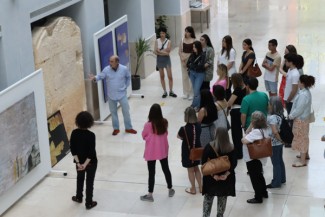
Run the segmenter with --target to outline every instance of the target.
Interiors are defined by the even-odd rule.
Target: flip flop
[[[298,162],[291,165],[294,167],[303,167],[307,166],[307,164],[303,164],[300,162]]]
[[[185,191],[187,193],[194,195],[196,194],[196,192],[192,192],[191,189],[192,188],[186,188]]]
[[[302,157],[299,155],[297,155],[296,158],[300,159]],[[310,160],[310,157],[308,156],[307,155],[306,160]]]

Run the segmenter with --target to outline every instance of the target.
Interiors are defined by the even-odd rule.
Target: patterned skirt
[[[294,137],[292,143],[292,149],[295,150],[299,151],[301,153],[307,153],[309,146],[309,124],[308,120],[303,120],[295,119],[293,123],[293,129],[292,129]]]

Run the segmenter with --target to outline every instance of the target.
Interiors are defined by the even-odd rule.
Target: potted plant
[[[145,52],[150,51],[150,47],[149,40],[148,42],[145,38],[139,37],[136,41],[135,45],[136,57],[136,66],[134,74],[132,76],[132,90],[136,90],[140,89],[141,85],[140,81],[140,77],[138,74],[139,68],[143,58]]]

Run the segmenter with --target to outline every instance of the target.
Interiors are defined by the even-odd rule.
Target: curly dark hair
[[[75,119],[75,123],[78,128],[83,129],[87,129],[93,126],[94,122],[94,118],[93,117],[90,113],[86,111],[81,111],[83,112],[78,113]]]

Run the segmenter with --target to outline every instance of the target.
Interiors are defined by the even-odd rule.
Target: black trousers
[[[231,133],[233,142],[237,157],[239,159],[243,158],[242,142],[241,141],[243,134],[241,123],[241,117],[240,108],[235,108],[237,109],[231,109],[230,113],[231,121]]]
[[[201,90],[207,89],[210,90],[210,81],[203,81],[203,82],[200,89]]]
[[[82,171],[77,171],[77,188],[76,197],[80,199],[84,198],[83,197],[83,192],[85,176],[86,176],[86,204],[88,204],[92,202],[93,194],[93,189],[95,176],[97,168],[97,164],[90,164],[88,165],[87,165],[86,169]]]
[[[155,181],[155,176],[156,160],[152,160],[154,161],[147,161],[148,171],[149,171],[148,188],[148,192],[153,193]],[[172,180],[171,173],[169,169],[168,160],[168,158],[165,158],[160,160],[161,167],[165,176],[165,177],[167,184],[168,189],[171,189],[172,187]]]
[[[285,101],[286,107],[286,108],[288,115],[288,117],[290,113],[292,108],[293,103],[291,102],[289,102]],[[288,120],[288,122],[292,130],[293,123],[293,120]]]
[[[260,201],[263,200],[263,196],[267,194],[266,185],[266,183],[263,174],[262,164],[260,160],[255,160],[257,159],[246,162],[246,164],[251,181],[253,188],[255,192],[255,199]]]

